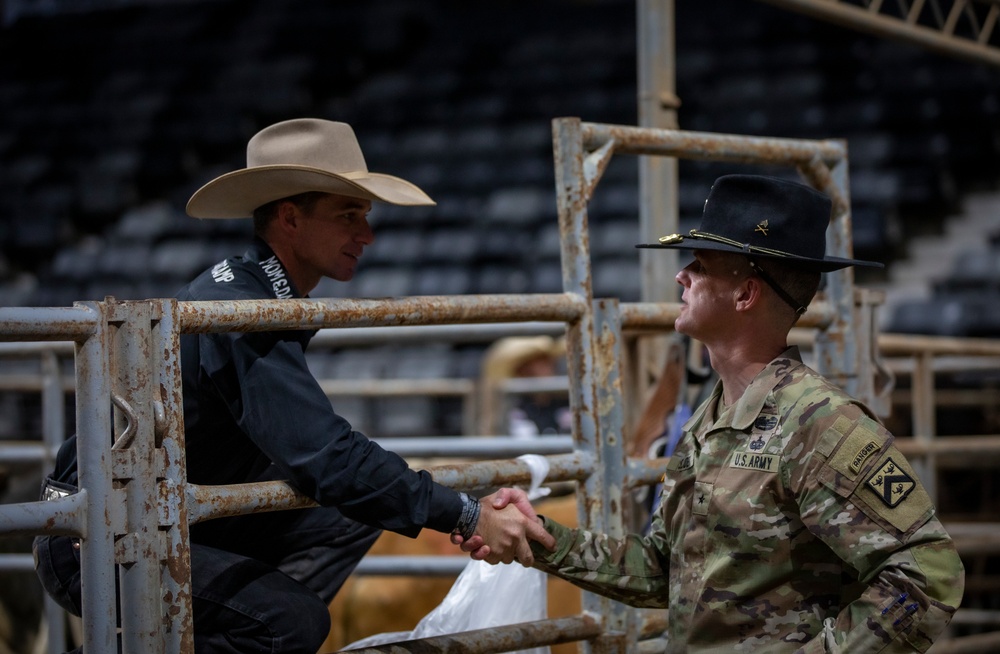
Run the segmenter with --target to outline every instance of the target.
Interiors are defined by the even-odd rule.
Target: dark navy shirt
[[[456,527],[463,506],[459,493],[435,483],[426,471],[413,471],[400,456],[387,451],[356,431],[335,410],[306,365],[305,350],[314,330],[181,335],[181,349],[188,479],[199,485],[223,485],[283,478],[324,506],[335,506],[345,515],[365,524],[415,537],[423,526],[447,533]],[[256,240],[244,256],[226,259],[200,275],[177,295],[179,301],[301,298],[277,257],[262,240]]]

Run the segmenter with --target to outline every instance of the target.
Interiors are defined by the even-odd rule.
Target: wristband
[[[453,532],[458,534],[466,541],[472,538],[475,532],[478,522],[481,506],[479,501],[465,492],[459,493],[463,503],[462,512]]]

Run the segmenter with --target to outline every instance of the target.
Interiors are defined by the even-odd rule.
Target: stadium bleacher
[[[380,207],[374,215],[377,238],[353,283],[324,282],[313,295],[330,297],[471,293],[550,292],[560,289],[550,120],[563,115],[610,123],[636,124],[636,4],[630,0],[480,4],[383,0],[352,4],[296,0],[219,0],[160,4],[69,14],[20,16],[0,33],[0,304],[50,306],[113,295],[121,300],[171,295],[197,271],[242,248],[250,231],[247,221],[198,221],[185,217],[182,207],[192,191],[217,173],[243,166],[246,138],[276,120],[309,115],[343,120],[354,125],[371,168],[401,175],[423,186],[439,205],[430,209]],[[681,128],[769,136],[847,139],[850,157],[856,255],[894,264],[912,233],[944,232],[944,224],[968,190],[998,189],[1000,182],[1000,71],[877,39],[750,1],[677,3],[677,86]],[[888,324],[894,331],[1000,336],[999,226],[983,253],[961,258],[922,305],[900,303]],[[614,161],[591,206],[595,292],[631,301],[639,298],[638,254],[630,247],[637,233],[636,160]],[[684,161],[679,168],[681,221],[694,219],[711,179],[732,167]],[[949,308],[930,313],[940,294],[948,296]],[[984,284],[984,293],[954,292]]]

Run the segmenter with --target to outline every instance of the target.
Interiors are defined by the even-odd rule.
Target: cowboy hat
[[[825,256],[826,230],[830,220],[832,204],[828,196],[806,185],[779,178],[756,175],[725,175],[715,181],[705,202],[700,226],[686,234],[674,234],[660,238],[658,243],[636,245],[640,248],[690,249],[706,249],[733,252],[756,258],[779,259],[798,268],[826,272],[852,266],[884,267],[882,263]]]
[[[220,176],[206,184],[194,193],[187,204],[187,214],[197,218],[235,218],[251,216],[255,209],[272,201],[306,192],[316,191],[375,200],[400,205],[434,205],[434,201],[415,185],[395,176],[369,172],[353,129],[346,123],[306,118],[285,121],[266,127],[251,138],[247,147],[247,167]]]

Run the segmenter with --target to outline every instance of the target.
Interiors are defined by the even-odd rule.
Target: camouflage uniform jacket
[[[648,534],[618,540],[544,521],[559,543],[551,554],[535,544],[536,566],[592,591],[635,606],[669,608],[668,652],[924,652],[948,624],[962,596],[965,572],[951,540],[936,516],[931,500],[886,430],[866,408],[802,363],[794,347],[764,367],[734,406],[721,407],[721,384],[688,421],[665,474],[660,503]]]

